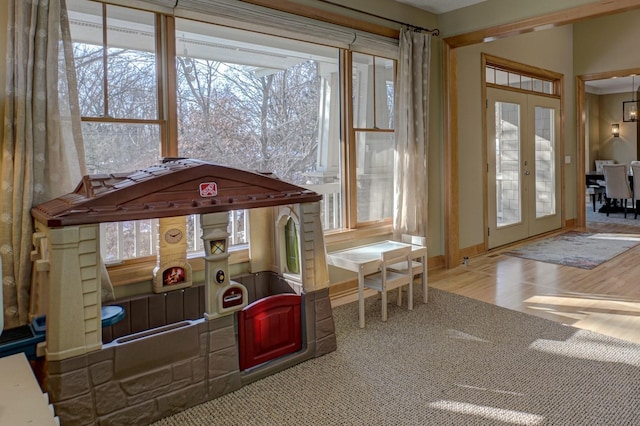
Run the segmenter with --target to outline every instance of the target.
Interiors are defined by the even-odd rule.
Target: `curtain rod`
[[[440,33],[439,29],[429,29],[409,24],[396,20],[378,15],[368,12],[363,11],[358,9],[343,5],[327,0],[315,0],[317,1],[335,6],[352,11],[364,14],[373,17],[406,26],[410,28],[418,31],[422,31],[430,33],[434,36],[438,36]]]

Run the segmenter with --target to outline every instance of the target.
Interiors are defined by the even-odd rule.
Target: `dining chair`
[[[627,203],[628,199],[633,199],[633,195],[630,188],[629,183],[628,169],[626,164],[604,164],[602,167],[605,180],[605,190],[606,194],[605,199],[607,217],[610,213],[612,200],[618,200],[624,212],[624,216],[626,219],[627,209]]]
[[[603,173],[602,166],[604,165],[615,164],[615,160],[596,160],[594,161],[595,165],[595,171],[598,173]]]
[[[592,196],[593,211],[595,212],[596,199],[602,203],[603,199],[606,199],[605,184],[605,180],[596,180],[595,185],[591,185],[587,188],[587,192]],[[596,173],[603,174],[602,165],[615,164],[615,160],[594,160]]]
[[[597,184],[592,185],[588,185],[586,191],[591,198],[593,212],[597,211],[596,210],[596,200],[602,204],[602,201],[605,196],[605,189],[603,185]]]
[[[381,262],[380,271],[376,273],[368,275],[364,277],[364,286],[379,292],[381,296],[382,312],[382,321],[387,321],[387,292],[396,289],[398,290],[398,306],[402,305],[400,295],[403,286],[408,286],[408,309],[412,311],[413,305],[413,276],[410,269],[407,269],[403,272],[392,271],[389,266],[402,262],[411,262],[411,247],[403,247],[396,249],[389,250],[381,253]]]
[[[632,181],[633,183],[632,193],[633,193],[634,218],[637,219],[640,208],[640,161],[635,160],[630,162],[630,166],[633,177]]]
[[[392,271],[404,273],[411,264],[412,276],[415,280],[415,277],[425,273],[425,266],[422,262],[422,254],[415,257],[412,257],[411,262],[400,262],[389,267]],[[426,237],[419,236],[408,234],[401,234],[401,241],[403,242],[417,246],[426,247]],[[423,290],[423,300],[427,301],[427,281],[425,276]],[[399,298],[399,303],[402,304],[401,293],[400,291]]]

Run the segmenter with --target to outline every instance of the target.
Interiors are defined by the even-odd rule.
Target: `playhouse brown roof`
[[[291,204],[320,201],[323,195],[278,179],[267,173],[251,172],[193,159],[172,159],[142,170],[126,173],[86,175],[73,192],[41,204],[32,209],[32,214],[35,219],[51,227],[188,215]]]

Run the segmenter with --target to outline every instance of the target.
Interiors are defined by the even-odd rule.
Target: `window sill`
[[[327,233],[324,238],[326,246],[337,244],[339,244],[372,238],[391,235],[393,231],[393,227],[391,223],[386,223],[383,225],[378,224],[351,230],[344,230]]]

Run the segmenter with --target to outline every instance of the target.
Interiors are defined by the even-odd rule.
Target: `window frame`
[[[373,82],[372,89],[373,127],[358,127],[354,125],[354,101],[351,96],[343,96],[344,102],[349,104],[349,115],[347,121],[346,136],[348,156],[348,162],[344,168],[345,172],[348,176],[346,198],[350,200],[349,204],[350,208],[345,212],[346,216],[345,223],[349,224],[348,230],[363,229],[382,227],[381,229],[390,230],[392,226],[393,217],[365,221],[359,221],[358,216],[358,166],[357,161],[358,155],[357,150],[358,133],[365,133],[380,134],[391,133],[395,134],[395,128],[381,128],[377,126],[377,117],[376,68],[375,62],[377,58],[393,61],[393,71],[394,81],[397,74],[397,60],[378,55],[349,50],[345,50],[345,64],[344,93],[353,94],[353,53],[371,56],[373,60],[372,75]]]
[[[393,77],[397,76],[397,58],[390,58],[382,54],[377,55],[368,51],[361,52],[357,50],[340,46],[332,46],[339,50],[340,74],[340,103],[341,107],[340,142],[340,164],[342,176],[341,183],[343,200],[342,213],[342,228],[325,231],[325,241],[330,244],[346,241],[355,238],[363,238],[388,235],[392,228],[392,217],[366,222],[358,222],[357,213],[357,200],[356,134],[361,131],[387,133],[395,133],[395,129],[363,128],[355,128],[353,124],[353,99],[348,94],[353,93],[352,82],[352,54],[356,52],[393,61]],[[177,78],[176,67],[176,17],[163,12],[147,10],[154,14],[156,53],[158,115],[156,120],[118,119],[107,117],[82,117],[82,121],[93,122],[114,123],[155,124],[160,126],[160,150],[162,157],[179,157],[177,117],[178,113],[177,96]],[[125,271],[131,271],[133,267],[139,268],[142,263],[155,264],[156,255],[141,258],[126,259],[108,267],[110,272]],[[236,256],[231,257],[231,263],[248,260],[248,250],[245,246]],[[103,10],[103,32],[107,32],[106,21],[108,4],[100,3]],[[118,3],[117,7],[132,8]],[[301,36],[300,41],[310,42]]]

